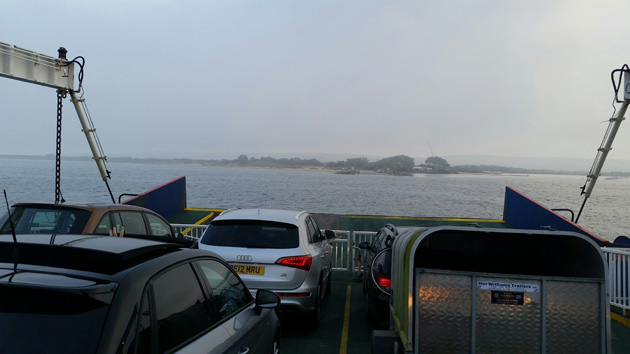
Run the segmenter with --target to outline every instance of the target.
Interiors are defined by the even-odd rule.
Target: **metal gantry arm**
[[[591,169],[588,175],[585,184],[582,188],[581,194],[584,195],[584,199],[575,221],[577,223],[585,205],[586,201],[590,196],[599,177],[605,161],[609,153],[612,149],[612,144],[620,126],[625,117],[624,117],[630,103],[630,71],[626,70],[627,66],[623,68],[615,71],[620,71],[623,76],[623,87],[624,99],[620,101],[615,97],[615,101],[622,104],[616,115],[610,118],[608,127]],[[622,87],[615,87],[616,91]],[[619,94],[615,91],[615,95]]]
[[[55,58],[24,49],[16,46],[0,42],[0,76],[54,88],[59,89],[74,89],[74,63],[67,62],[67,60]]]
[[[77,97],[74,85],[74,74],[75,62],[66,60],[64,47],[59,49],[60,58],[55,58],[24,49],[13,45],[0,42],[0,76],[8,78],[53,88],[70,94],[73,103],[85,135],[102,178],[106,183],[112,202],[116,203],[107,181],[110,177],[105,165],[106,159],[83,99]]]
[[[85,99],[79,98],[74,90],[69,90],[70,96],[80,121],[82,128],[91,150],[94,159],[97,165],[103,181],[107,181],[110,177],[105,165],[107,159],[103,152],[101,145],[96,134],[96,129],[95,129],[88,111],[85,105]]]
[[[630,100],[625,99],[616,116],[610,119],[610,123],[596,157],[593,165],[587,177],[587,181],[583,189],[582,193],[587,199],[591,194],[597,180],[601,173],[603,165],[608,154],[612,149],[612,144],[621,123],[625,118],[624,116],[630,103]]]
[[[70,96],[80,121],[82,128],[91,150],[95,162],[100,173],[102,179],[105,183],[113,203],[115,203],[115,199],[107,181],[111,178],[109,172],[106,167],[107,158],[104,153],[88,110],[84,98],[79,98],[74,90],[69,90]]]

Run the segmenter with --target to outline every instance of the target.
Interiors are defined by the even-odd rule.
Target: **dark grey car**
[[[0,345],[0,353],[162,353],[278,353],[281,326],[274,310],[279,303],[278,295],[261,289],[255,300],[243,282],[230,266],[214,253],[197,249],[187,249],[179,245],[141,239],[86,235],[53,235],[46,237],[40,235],[16,235],[14,243],[12,235],[0,235]]]
[[[399,233],[398,229],[392,224],[386,224],[377,233],[370,244],[363,242],[358,245],[360,249],[366,250],[365,267],[363,267],[363,290],[366,295],[367,306],[366,307],[367,322],[387,329],[389,322],[389,303],[391,291],[391,263],[392,255],[391,248],[393,241]]]

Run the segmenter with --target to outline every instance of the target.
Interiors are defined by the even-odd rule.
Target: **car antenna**
[[[13,223],[10,209],[7,196],[6,190],[3,190],[4,194],[5,201],[7,209],[8,215],[8,217],[12,233],[14,243],[18,244],[17,243],[17,240],[15,230]]]

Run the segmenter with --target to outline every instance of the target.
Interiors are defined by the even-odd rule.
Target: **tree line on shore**
[[[110,161],[144,163],[198,164],[209,166],[227,166],[273,168],[326,168],[336,170],[350,169],[367,170],[389,170],[403,173],[418,172],[442,174],[455,173],[499,173],[522,174],[561,174],[586,175],[587,171],[561,171],[545,169],[527,169],[493,165],[464,165],[452,166],[443,158],[436,156],[429,157],[421,164],[416,164],[414,158],[404,155],[398,155],[381,159],[376,161],[370,161],[366,157],[354,158],[349,158],[344,161],[322,162],[316,159],[303,159],[296,157],[291,158],[251,157],[243,154],[234,159],[209,160],[193,159],[165,159],[143,158],[112,158]],[[626,176],[630,177],[630,173],[620,172],[612,172],[607,175]]]
[[[415,166],[414,159],[408,156],[400,155],[386,158],[371,162],[366,158],[350,158],[343,161],[329,162],[323,163],[316,159],[284,158],[277,159],[270,157],[266,157],[256,158],[245,155],[241,155],[235,160],[223,160],[218,163],[223,164],[256,167],[300,168],[317,167],[323,167],[333,169],[347,169],[370,170],[389,170],[401,172],[411,172],[413,167]]]
[[[376,161],[369,161],[366,157],[354,158],[349,158],[344,161],[328,162],[324,163],[316,159],[286,158],[263,157],[257,158],[242,154],[234,159],[211,160],[203,159],[171,158],[149,158],[115,157],[108,158],[108,162],[146,163],[169,164],[195,164],[209,166],[228,166],[274,168],[305,168],[318,167],[339,170],[347,169],[370,170],[388,170],[402,173],[417,172],[442,174],[451,173],[497,173],[520,174],[549,174],[586,175],[588,171],[567,171],[544,169],[529,169],[492,165],[464,165],[452,166],[443,158],[436,156],[429,157],[421,164],[416,164],[413,158],[405,155],[398,155],[381,159]],[[34,159],[54,159],[54,155],[38,156],[10,155],[0,155],[5,158]],[[613,171],[601,173],[605,176],[630,177],[630,172],[621,172]],[[64,157],[63,160],[92,160],[92,157]]]

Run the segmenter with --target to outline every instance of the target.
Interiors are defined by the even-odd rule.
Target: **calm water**
[[[249,169],[119,163],[109,163],[108,167],[113,173],[109,183],[116,198],[123,193],[141,193],[180,176],[186,176],[188,206],[202,208],[254,207],[308,210],[312,212],[351,214],[454,217],[491,218],[501,219],[505,186],[510,186],[550,208],[570,208],[577,213],[581,204],[580,187],[584,184],[585,176],[530,175],[526,176],[498,175],[418,175],[411,177],[401,177],[382,175],[340,175],[322,172]],[[580,225],[606,239],[612,240],[617,236],[630,234],[630,179],[607,180],[601,177],[580,218]],[[0,158],[0,189],[7,190],[9,204],[24,201],[54,202],[55,164],[53,160],[21,160]],[[62,193],[67,203],[92,202],[110,202],[109,194],[93,162],[62,161]]]

